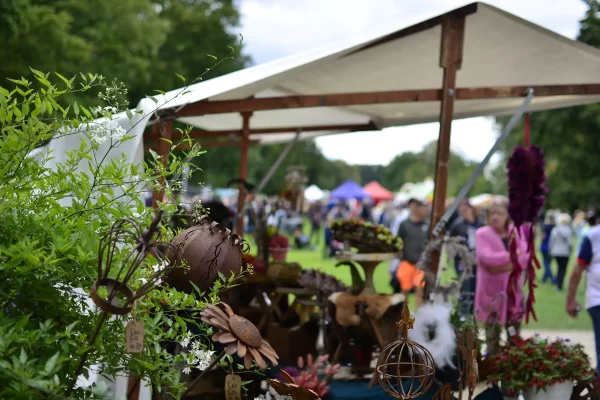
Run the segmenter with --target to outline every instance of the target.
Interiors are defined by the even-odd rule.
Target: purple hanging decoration
[[[510,234],[511,238],[509,248],[513,269],[509,279],[508,295],[509,309],[516,309],[516,290],[524,269],[526,270],[526,280],[529,290],[525,308],[526,323],[532,315],[537,322],[537,317],[533,308],[535,301],[534,291],[537,286],[535,282],[536,273],[535,269],[540,269],[541,265],[536,255],[535,246],[535,227],[537,218],[546,201],[545,196],[548,190],[545,186],[546,182],[544,154],[540,147],[530,145],[529,124],[529,114],[525,120],[525,131],[523,145],[515,148],[507,164],[507,172],[509,196],[508,213],[514,224],[514,229]],[[518,258],[517,236],[524,235],[528,244],[528,257],[527,266],[520,265]]]

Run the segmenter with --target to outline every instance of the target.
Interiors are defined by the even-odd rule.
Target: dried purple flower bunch
[[[507,171],[509,194],[509,201],[508,212],[514,224],[515,229],[511,234],[512,238],[509,248],[514,268],[510,278],[508,292],[508,300],[511,305],[516,301],[515,292],[518,281],[525,268],[529,291],[525,309],[527,323],[531,314],[537,322],[537,317],[533,308],[535,300],[534,291],[537,286],[535,282],[535,268],[540,269],[541,267],[535,251],[535,223],[541,209],[545,203],[545,196],[547,192],[546,184],[545,165],[543,152],[538,146],[517,146],[507,164]],[[522,235],[526,235],[528,242],[528,252],[529,258],[526,266],[519,265],[517,251],[517,246],[514,235]]]
[[[312,289],[317,291],[327,298],[332,294],[338,292],[347,292],[348,287],[331,275],[323,273],[316,270],[310,269],[303,271],[298,279],[298,283],[303,287],[308,289]]]

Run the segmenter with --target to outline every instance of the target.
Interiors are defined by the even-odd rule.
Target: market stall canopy
[[[488,208],[490,206],[493,199],[493,195],[489,194],[481,194],[470,198],[469,201],[470,204],[476,207],[484,208]]]
[[[344,183],[332,191],[330,195],[331,199],[342,200],[356,199],[360,200],[371,197],[365,191],[362,187],[352,180],[349,180]]]
[[[507,115],[520,106],[526,88],[534,85],[536,95],[529,109],[536,111],[600,102],[600,50],[562,36],[487,4],[478,2],[414,25],[355,41],[327,46],[287,57],[208,80],[156,97],[162,109],[169,109],[177,119],[200,129],[194,138],[223,136],[238,140],[242,129],[242,112],[252,112],[249,126],[251,143],[264,144],[291,141],[297,128],[302,130],[301,138],[306,139],[328,134],[381,129],[388,127],[439,121],[443,69],[439,65],[442,20],[447,16],[465,16],[464,49],[455,94],[454,118]]]
[[[434,192],[435,184],[432,179],[427,179],[422,182],[416,183],[409,183],[405,184],[402,188],[396,195],[394,199],[395,204],[399,204],[404,203],[413,198],[423,201],[431,201]]]
[[[377,181],[373,181],[364,186],[364,191],[369,194],[371,198],[377,202],[390,200],[394,199],[393,193],[386,189],[382,186]]]
[[[304,192],[304,198],[309,201],[316,201],[323,200],[325,197],[325,193],[317,186],[313,184],[306,188]]]

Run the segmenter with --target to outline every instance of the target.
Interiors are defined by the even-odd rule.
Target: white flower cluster
[[[191,350],[188,356],[188,366],[184,368],[182,372],[185,374],[190,374],[192,366],[193,367],[197,368],[201,371],[207,369],[212,361],[215,353],[214,351],[206,350],[200,348],[200,342],[196,341],[192,341],[193,337],[192,333],[188,331],[186,335],[179,344],[185,349],[187,349],[191,342]]]
[[[119,110],[115,107],[111,106],[107,106],[103,108],[100,106],[96,107],[96,109],[98,113],[115,113]]]
[[[168,266],[168,262],[164,261],[163,263],[154,265],[151,267],[153,271],[154,275],[155,275],[163,271]],[[160,286],[163,282],[162,278],[160,276],[157,280],[156,278],[155,284],[156,286]],[[139,281],[144,285],[149,281],[145,278],[139,278]]]
[[[105,123],[100,125],[94,129],[91,136],[91,140],[100,145],[110,139],[117,141],[121,140],[125,136],[126,132],[115,120],[110,120]]]

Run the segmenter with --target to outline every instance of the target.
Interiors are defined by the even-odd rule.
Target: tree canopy
[[[539,146],[544,150],[548,180],[548,206],[571,210],[592,207],[597,209],[600,205],[600,165],[597,161],[597,157],[600,152],[600,141],[597,136],[600,131],[600,104],[583,106],[535,113],[531,115],[530,127],[532,143]],[[596,0],[584,0],[589,8],[580,23],[580,31],[577,39],[592,46],[600,47],[600,2]],[[505,157],[510,156],[513,148],[521,142],[524,126],[522,121],[515,128],[503,150]],[[507,118],[497,119],[501,125],[507,123]]]
[[[233,0],[94,0],[90,1],[68,0],[11,0],[0,3],[0,37],[4,38],[0,50],[0,81],[21,76],[33,78],[29,67],[45,71],[55,71],[67,76],[90,72],[103,75],[109,80],[116,79],[123,82],[129,90],[127,96],[130,106],[135,106],[142,97],[156,93],[156,89],[171,90],[183,85],[176,74],[192,79],[200,75],[215,63],[211,56],[221,57],[230,53],[229,46],[237,49],[232,58],[205,75],[204,79],[237,70],[247,65],[251,59],[240,53],[239,37],[233,31],[238,27],[240,16]],[[99,100],[87,93],[76,95],[80,103],[93,106]]]

